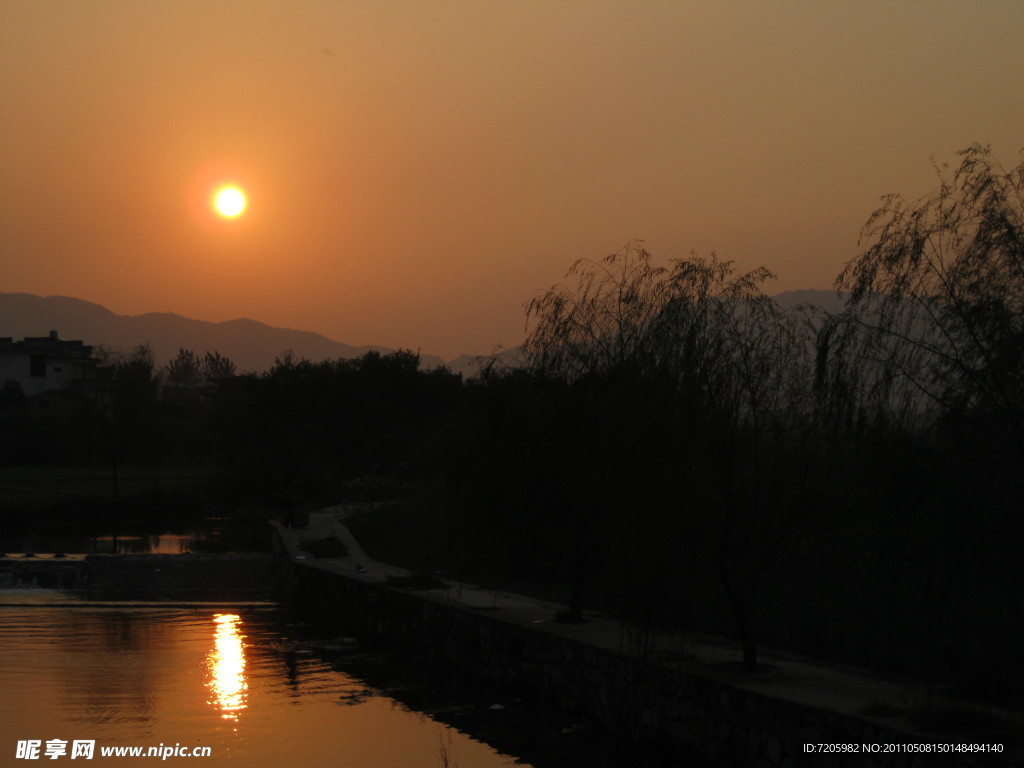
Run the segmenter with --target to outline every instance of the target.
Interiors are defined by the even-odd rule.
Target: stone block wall
[[[690,766],[753,766],[760,768],[890,766],[897,768],[985,765],[1022,765],[1005,755],[907,753],[903,745],[939,741],[905,733],[862,719],[801,705],[742,689],[708,675],[647,661],[514,622],[446,600],[440,593],[408,591],[344,576],[301,562],[281,563],[292,602],[317,621],[336,624],[374,644],[418,653],[443,672],[465,676],[529,701],[540,701],[634,740],[645,749]],[[855,753],[807,754],[804,744],[853,744]],[[867,752],[873,747],[898,751]]]

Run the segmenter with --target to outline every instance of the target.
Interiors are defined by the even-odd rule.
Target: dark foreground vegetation
[[[223,358],[213,358],[206,376],[187,373],[202,362],[186,351],[161,372],[143,349],[104,361],[80,408],[42,418],[5,396],[3,464],[98,464],[118,492],[126,465],[209,467],[212,480],[193,492],[196,506],[222,504],[228,514],[281,515],[290,507],[353,501],[391,501],[352,523],[372,551],[419,569],[541,593],[567,603],[566,620],[583,620],[583,608],[600,608],[642,628],[723,633],[742,640],[744,666],[755,669],[760,643],[951,684],[959,694],[1013,702],[1024,693],[1024,668],[1015,662],[1024,639],[1024,515],[1024,162],[1006,172],[980,147],[972,147],[954,171],[941,171],[938,191],[916,203],[888,197],[863,230],[863,251],[836,279],[846,310],[833,316],[811,306],[786,310],[766,295],[767,269],[738,274],[729,262],[692,256],[659,268],[636,242],[600,261],[573,264],[569,286],[557,286],[528,304],[529,332],[516,366],[494,364],[468,382],[443,370],[421,371],[412,352],[315,363],[284,355],[267,373],[235,375]]]

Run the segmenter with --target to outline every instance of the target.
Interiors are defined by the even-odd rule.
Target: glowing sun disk
[[[242,214],[246,207],[246,198],[243,192],[237,187],[229,186],[218,189],[215,193],[213,199],[213,205],[218,214],[227,218],[234,218]]]

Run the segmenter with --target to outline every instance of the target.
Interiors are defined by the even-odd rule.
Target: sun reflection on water
[[[206,661],[210,676],[209,686],[213,691],[215,699],[210,702],[220,708],[222,718],[237,721],[240,711],[246,708],[246,693],[248,686],[245,679],[245,661],[244,648],[240,631],[241,617],[235,614],[215,614],[214,619],[216,625],[214,649],[209,652]]]

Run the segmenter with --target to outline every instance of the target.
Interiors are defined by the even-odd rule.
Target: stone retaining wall
[[[524,700],[550,704],[583,720],[623,734],[654,753],[668,755],[669,764],[770,768],[804,766],[901,766],[1022,765],[1004,756],[957,754],[864,753],[864,745],[902,749],[902,745],[943,741],[900,732],[869,721],[804,706],[744,690],[717,679],[711,669],[706,676],[639,659],[501,619],[489,613],[450,603],[436,593],[406,591],[337,574],[306,563],[281,561],[279,574],[294,604],[316,620],[341,626],[370,642],[423,655],[440,670],[469,677]],[[860,754],[809,755],[804,752],[804,744],[853,744]]]

